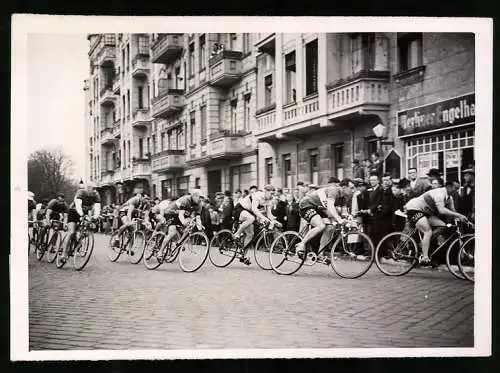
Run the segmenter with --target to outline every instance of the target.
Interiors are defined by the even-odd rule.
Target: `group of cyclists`
[[[139,192],[120,206],[120,218],[122,225],[114,235],[115,239],[110,244],[119,248],[120,242],[118,238],[122,232],[133,224],[134,218],[142,216],[146,226],[151,229],[165,229],[166,236],[165,245],[179,234],[179,227],[186,227],[194,218],[199,228],[203,229],[200,217],[203,204],[199,189],[193,189],[187,194],[175,200],[154,201],[146,195]],[[299,203],[299,214],[302,220],[302,225],[309,224],[310,228],[296,247],[298,253],[305,252],[308,243],[321,234],[320,248],[324,246],[322,242],[327,242],[331,234],[329,230],[345,221],[336,204],[340,197],[351,198],[355,190],[355,183],[350,178],[340,181],[336,180],[322,186],[309,187],[305,185],[298,186],[300,198]],[[447,182],[443,187],[430,190],[417,197],[410,199],[403,208],[406,214],[409,225],[422,233],[422,254],[419,259],[420,264],[428,265],[430,261],[428,255],[433,229],[445,227],[444,217],[454,218],[466,222],[465,216],[454,211],[451,196],[456,188],[455,183]],[[96,220],[100,215],[101,207],[99,194],[92,183],[88,183],[78,190],[69,206],[65,201],[65,197],[61,192],[51,201],[44,200],[37,204],[32,193],[28,191],[28,212],[31,220],[41,222],[42,226],[48,226],[52,220],[59,220],[66,226],[70,237],[75,234],[77,227],[83,216],[92,214]],[[233,236],[244,248],[252,241],[254,234],[254,224],[258,222],[272,228],[282,226],[271,213],[271,201],[276,191],[274,186],[268,184],[262,189],[252,185],[249,189],[249,194],[236,202],[233,212],[233,217],[236,224]],[[65,240],[62,252],[62,260],[67,260],[69,240]],[[242,257],[241,261],[249,266],[250,262],[248,257]]]

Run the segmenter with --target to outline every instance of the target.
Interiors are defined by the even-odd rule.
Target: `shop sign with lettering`
[[[428,105],[410,109],[398,112],[398,136],[401,137],[416,135],[420,133],[438,130],[450,127],[454,127],[475,122],[475,94],[470,94]]]

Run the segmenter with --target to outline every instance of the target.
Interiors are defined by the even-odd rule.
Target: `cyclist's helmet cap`
[[[272,185],[269,184],[265,186],[264,189],[266,191],[275,191],[275,187]]]
[[[464,175],[465,174],[470,174],[474,175],[475,173],[473,169],[471,168],[467,168],[469,169],[466,169],[462,171]]]
[[[312,189],[319,189],[319,186],[316,184],[309,184],[309,188]]]
[[[28,191],[28,199],[30,200],[34,200],[34,193],[30,191]]]
[[[65,196],[64,193],[60,192],[58,193],[57,194],[58,199],[59,198],[63,198],[64,200]]]

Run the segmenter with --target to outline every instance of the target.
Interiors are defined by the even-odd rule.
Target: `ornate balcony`
[[[116,140],[115,139],[113,136],[113,129],[110,127],[109,127],[101,130],[101,137],[100,141],[101,145],[108,146],[114,145]]]
[[[116,42],[114,34],[104,34],[100,39],[100,44],[96,48],[97,54],[96,52],[96,57],[98,65],[102,67],[111,67],[114,65],[116,57]]]
[[[139,79],[146,78],[148,76],[150,69],[149,70],[148,58],[141,55],[136,55],[136,56],[132,61],[132,76],[135,78],[141,78]]]
[[[150,124],[151,120],[151,118],[149,114],[149,109],[147,108],[139,108],[135,110],[134,111],[132,117],[132,126],[136,128],[146,129],[149,124]]]
[[[113,86],[111,85],[107,85],[101,89],[100,94],[100,104],[103,106],[108,106],[115,105],[116,103],[117,98],[113,91]]]
[[[112,129],[112,135],[114,139],[120,139],[121,137],[121,131],[120,124],[120,120],[118,120],[114,122],[114,125]]]
[[[226,87],[230,86],[237,82],[240,79],[242,71],[242,64],[241,60],[242,56],[242,52],[226,50],[224,50],[209,59],[210,75],[210,84],[215,86]]]
[[[158,96],[152,100],[152,116],[156,118],[166,118],[183,110],[185,103],[184,91],[177,89],[167,89]]]
[[[390,103],[389,98],[389,79],[390,75],[388,71],[362,71],[362,72],[348,79],[340,81],[328,87],[328,118],[333,120],[338,119],[347,119],[354,116],[365,114],[375,114],[381,112],[388,112]]]
[[[154,155],[152,157],[152,172],[162,172],[166,171],[182,169],[185,165],[185,150],[174,150],[170,149]]]
[[[120,91],[120,67],[117,67],[114,79],[113,80],[113,85],[112,89],[114,94],[119,95]]]
[[[151,167],[150,160],[148,159],[137,159],[132,161],[132,177],[135,178],[149,178],[151,175]]]
[[[268,132],[276,128],[277,127],[276,116],[276,106],[273,102],[273,104],[267,106],[258,110],[257,110],[256,114],[257,126],[255,133],[256,135]]]
[[[152,51],[151,60],[152,63],[159,63],[168,65],[175,61],[181,55],[183,47],[183,34],[160,34],[157,39],[153,44],[151,48]]]
[[[210,141],[209,146],[209,153],[210,159],[216,160],[214,159],[228,160],[240,157],[242,152],[245,145],[243,141],[243,137],[239,135],[227,133],[221,133],[218,137],[216,136]]]

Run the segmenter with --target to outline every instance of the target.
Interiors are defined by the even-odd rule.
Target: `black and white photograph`
[[[12,21],[12,121],[11,360],[57,360],[246,357],[488,356],[491,352],[491,261],[492,23],[489,19],[361,18],[309,18],[223,17],[185,17],[181,18],[36,16],[18,15]],[[476,259],[476,239],[481,245]]]

